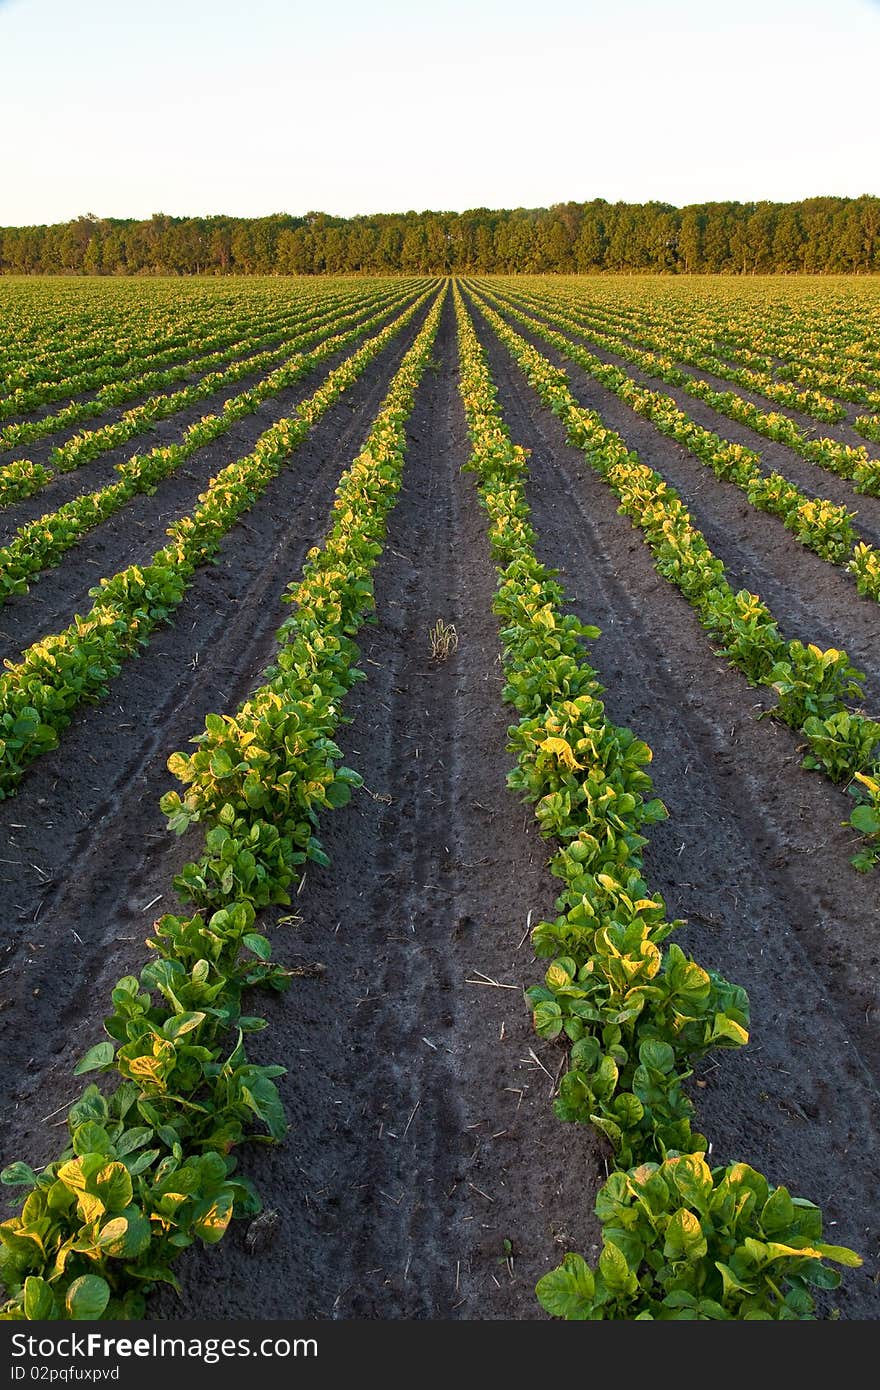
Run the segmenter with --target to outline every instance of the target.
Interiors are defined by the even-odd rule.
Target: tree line
[[[197,274],[490,273],[867,273],[880,271],[880,198],[866,195],[858,198],[816,197],[793,203],[716,202],[677,208],[667,203],[571,202],[544,209],[491,210],[482,208],[461,213],[415,212],[343,218],[313,211],[301,217],[280,214],[259,218],[152,216],[149,220],[109,219],[86,215],[62,224],[0,228],[0,272],[8,274],[167,275]]]

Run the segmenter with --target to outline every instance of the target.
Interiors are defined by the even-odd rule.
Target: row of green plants
[[[86,494],[80,494],[56,509],[18,528],[12,540],[0,549],[0,604],[11,594],[27,592],[30,577],[58,563],[81,538],[139,494],[150,494],[196,452],[229,431],[235,422],[255,413],[262,404],[290,386],[332,355],[379,325],[388,317],[389,308],[385,305],[366,322],[355,315],[355,326],[326,338],[311,352],[296,352],[290,359],[251,388],[227,399],[218,413],[203,417],[185,429],[178,443],[158,446],[145,455],[135,455],[115,467],[121,480]],[[342,328],[345,318],[332,325]],[[306,340],[320,335],[308,334]]]
[[[516,303],[490,294],[489,299],[577,364],[667,436],[674,438],[714,472],[715,476],[743,490],[752,506],[776,517],[805,546],[822,559],[839,566],[854,577],[859,594],[880,601],[877,572],[879,556],[873,547],[860,540],[851,524],[856,514],[837,504],[807,494],[777,471],[764,474],[759,455],[745,446],[727,441],[690,419],[669,396],[638,386],[623,370],[601,361],[591,352],[519,308]],[[578,331],[576,324],[557,312],[556,318]]]
[[[728,325],[709,324],[668,313],[660,314],[646,307],[641,311],[625,310],[619,315],[607,310],[600,315],[613,332],[623,332],[639,345],[675,354],[676,358],[731,380],[728,358],[735,369],[740,362],[772,382],[777,378],[838,399],[880,407],[880,394],[875,372],[842,354],[839,339],[835,350],[829,354],[815,348],[815,335],[805,335],[793,341],[791,324],[785,342],[763,332],[758,314],[751,325],[748,342],[741,332],[735,334],[732,346]],[[802,408],[793,401],[781,401],[795,409]],[[582,309],[584,302],[578,297],[576,301]]]
[[[121,369],[119,377],[130,373],[125,363],[145,360],[179,347],[193,355],[221,334],[247,336],[284,318],[292,308],[308,312],[329,295],[361,294],[369,283],[370,291],[399,292],[419,289],[419,276],[363,276],[325,276],[319,281],[286,278],[258,279],[145,279],[125,285],[113,279],[4,282],[4,309],[0,338],[0,376],[12,386],[60,381],[80,371],[109,364]]]
[[[740,1047],[748,1041],[748,1000],[744,992],[667,942],[681,922],[667,922],[664,902],[642,879],[643,830],[668,815],[645,770],[651,750],[629,730],[612,724],[606,714],[597,673],[586,659],[583,643],[600,635],[569,612],[561,584],[537,558],[526,496],[527,453],[512,442],[499,410],[491,375],[459,295],[460,388],[473,452],[467,466],[477,474],[498,576],[494,607],[501,624],[506,699],[521,716],[509,733],[509,749],[518,759],[507,784],[533,805],[542,835],[559,845],[549,867],[564,885],[554,922],[541,922],[532,933],[536,955],[552,958],[543,983],[526,991],[536,1033],[566,1046],[568,1067],[559,1084],[554,1110],[562,1120],[592,1123],[610,1143],[615,1168],[597,1196],[596,1210],[603,1227],[603,1249],[595,1269],[572,1253],[536,1286],[541,1304],[554,1315],[566,1319],[803,1319],[814,1313],[812,1288],[833,1288],[840,1278],[825,1261],[857,1266],[855,1252],[822,1242],[822,1212],[741,1162],[709,1169],[706,1139],[691,1128],[694,1108],[684,1088],[696,1060],[715,1047]]]
[[[86,293],[78,286],[75,293],[53,304],[52,298],[34,291],[35,311],[28,327],[9,316],[14,340],[0,350],[0,367],[5,382],[13,388],[62,382],[79,373],[108,366],[123,367],[133,358],[157,360],[180,349],[191,352],[193,344],[208,341],[212,347],[221,345],[212,339],[225,330],[245,332],[251,324],[270,317],[279,302],[245,303],[228,293],[202,304],[184,303],[179,296],[160,309],[151,284],[126,301],[122,314]],[[302,285],[284,297],[289,301],[295,297],[303,306],[317,296]]]
[[[788,382],[776,380],[771,373],[738,366],[705,348],[703,350],[690,338],[686,344],[679,333],[676,338],[679,359],[723,379],[729,380],[743,388],[774,402],[823,422],[832,423],[845,419],[846,412],[840,404],[814,389],[800,390]]]
[[[231,300],[201,319],[178,321],[172,339],[157,334],[155,325],[145,323],[142,337],[136,337],[99,354],[101,360],[84,362],[84,346],[77,342],[63,355],[70,369],[47,379],[39,379],[0,399],[0,420],[32,411],[45,404],[95,389],[105,406],[118,404],[136,394],[196,373],[203,365],[219,364],[287,335],[300,321],[321,312],[331,298],[357,302],[363,292],[349,283],[336,295],[317,294],[300,288],[282,302],[268,303],[256,309]],[[374,287],[372,297],[414,291],[418,286],[412,280],[395,284],[386,282]],[[0,441],[26,442],[35,435],[22,437],[2,431]],[[61,411],[61,422],[70,423],[70,417]],[[167,382],[159,379],[167,374],[158,370],[168,366]],[[144,382],[138,393],[133,389],[142,378]],[[16,375],[3,373],[6,382]]]
[[[731,312],[732,304],[715,295],[700,294],[689,303],[661,304],[649,297],[621,309],[620,318],[628,324],[637,339],[645,329],[677,333],[695,341],[705,352],[758,366],[772,374],[807,384],[846,400],[840,388],[856,381],[876,390],[880,385],[880,351],[871,331],[877,327],[868,302],[859,309],[849,298],[836,299],[832,293],[821,291],[809,314],[785,294],[775,301],[761,292],[752,297],[745,314],[741,303],[736,312]]]
[[[74,396],[94,390],[106,408],[128,398],[133,384],[143,376],[148,381],[161,376],[167,379],[160,384],[169,384],[198,369],[198,363],[207,357],[210,362],[220,362],[234,355],[240,345],[271,331],[276,325],[283,330],[286,324],[267,311],[255,317],[238,313],[231,321],[227,314],[218,314],[211,323],[203,325],[202,332],[194,339],[188,334],[178,341],[157,350],[149,340],[131,345],[124,361],[117,364],[82,365],[76,348],[73,352],[70,371],[54,380],[40,380],[18,388],[0,398],[0,421],[30,413],[42,406],[66,399],[75,410]],[[20,436],[12,426],[0,431],[0,442],[8,448],[40,436],[26,431]],[[285,310],[283,320],[294,323],[303,311],[303,302],[297,302]],[[57,417],[65,425],[80,417],[62,410]]]
[[[45,387],[66,382],[83,371],[96,370],[106,366],[125,367],[134,357],[139,359],[168,352],[167,361],[173,361],[175,352],[182,349],[181,355],[192,350],[193,341],[201,342],[230,325],[231,321],[227,306],[222,310],[215,305],[210,319],[167,314],[158,323],[147,298],[134,321],[129,321],[124,332],[119,324],[89,314],[86,322],[74,315],[72,323],[53,321],[48,314],[34,325],[32,338],[28,342],[21,330],[16,348],[0,352],[0,368],[5,388],[10,391],[32,386]]]
[[[872,412],[856,416],[852,423],[854,429],[869,440],[880,442],[880,400],[880,355],[864,337],[848,338],[843,328],[853,326],[833,320],[823,323],[821,331],[798,331],[796,324],[787,323],[781,335],[778,323],[767,329],[762,312],[755,315],[746,330],[734,330],[729,323],[710,323],[710,329],[721,332],[722,346],[718,350],[713,342],[707,345],[712,356],[731,356],[768,374],[825,392],[834,397],[869,406]],[[682,326],[676,319],[667,319],[665,326],[673,332]]]
[[[880,723],[850,703],[863,699],[863,674],[854,668],[845,651],[785,638],[768,606],[756,594],[731,589],[722,560],[714,555],[674,488],[638,458],[595,412],[581,406],[571,392],[568,377],[506,323],[484,299],[474,296],[479,308],[541,398],[566,427],[569,442],[579,448],[619,499],[620,509],[640,529],[652,553],[656,570],[684,595],[729,662],[743,672],[751,684],[773,691],[777,700],[768,713],[801,735],[807,748],[803,767],[824,773],[832,782],[845,785],[858,801],[849,822],[865,839],[852,861],[859,870],[867,870],[880,860],[880,805],[873,788],[880,775]]]
[[[282,342],[275,350],[275,358],[284,354],[286,340],[292,333],[299,334],[312,318],[326,319],[326,303],[320,303],[305,315],[299,307],[280,316],[272,316],[261,330],[244,338],[239,337],[232,346],[206,353],[164,370],[142,373],[103,387],[89,400],[72,401],[59,411],[41,418],[8,425],[0,431],[0,448],[14,448],[53,434],[83,420],[106,414],[109,409],[206,372],[214,374],[211,370],[234,361],[238,367],[238,377],[246,374],[241,358]],[[349,295],[345,301],[358,303],[358,295]],[[252,370],[262,370],[260,360],[253,362]],[[273,358],[268,350],[264,355],[267,365]],[[216,389],[216,380],[209,390]]]
[[[322,417],[429,298],[427,293],[335,368],[293,414],[267,428],[248,455],[228,465],[211,482],[192,513],[177,519],[167,530],[171,542],[155,553],[146,565],[132,564],[89,590],[94,604],[84,616],[77,615],[68,627],[31,645],[0,677],[0,798],[14,794],[29,764],[56,745],[80,703],[101,699],[126,660],[148,642],[151,634],[180,605],[197,569],[213,557],[226,533],[253,504]]]
[[[857,416],[854,422],[854,428],[866,438],[873,442],[880,443],[880,414],[875,415],[863,415]]]
[[[596,330],[592,315],[579,312],[576,318],[559,308],[558,302],[518,293],[508,298],[544,313],[560,326],[581,335],[634,365],[649,375],[681,388],[713,409],[773,441],[790,447],[808,461],[853,483],[856,492],[876,496],[880,495],[880,460],[870,456],[864,446],[857,447],[829,438],[817,437],[814,431],[802,427],[789,417],[775,412],[766,412],[734,392],[721,391],[681,370],[665,344],[660,355],[634,347],[622,340],[618,332],[606,333]],[[756,461],[758,456],[751,451],[745,451]]]
[[[158,420],[167,418],[243,378],[268,369],[275,363],[320,338],[328,325],[339,330],[370,313],[374,316],[365,324],[365,329],[378,321],[379,312],[387,312],[404,301],[407,296],[372,296],[357,302],[350,313],[340,300],[323,307],[299,325],[305,329],[272,349],[235,363],[222,371],[209,373],[182,389],[150,398],[122,414],[119,419],[94,429],[77,433],[51,450],[47,466],[27,460],[17,460],[0,468],[0,507],[40,492],[51,483],[56,473],[72,471],[140,434],[149,432]]]
[[[272,961],[270,941],[253,927],[257,910],[287,901],[308,860],[328,862],[315,834],[322,812],[345,805],[362,779],[343,765],[335,739],[345,695],[363,677],[354,636],[374,605],[372,576],[401,480],[406,442],[405,425],[432,348],[445,295],[441,291],[393,380],[361,452],[340,480],[326,543],[310,552],[301,579],[287,591],[294,611],[278,632],[279,651],[263,683],[235,715],[209,715],[192,754],[173,754],[168,766],[186,789],[162,798],[170,827],[179,831],[196,822],[205,832],[205,852],[174,879],[178,895],[194,914],[160,917],[148,942],[153,956],[140,974],[118,981],[104,1028],[108,1038],[89,1049],[76,1071],[110,1076],[109,1092],[91,1084],[68,1113],[69,1146],[39,1172],[20,1162],[5,1168],[2,1181],[29,1190],[19,1213],[0,1224],[0,1274],[10,1296],[0,1312],[2,1320],[143,1318],[146,1296],[161,1283],[178,1284],[173,1262],[198,1240],[211,1245],[223,1236],[232,1218],[259,1211],[259,1197],[238,1168],[237,1150],[248,1140],[281,1141],[288,1128],[275,1082],[286,1069],[249,1062],[244,1038],[265,1026],[265,1018],[243,1013],[243,994],[253,988],[284,988],[290,973]]]
[[[289,329],[271,335],[273,341],[280,339],[272,349],[237,360],[225,370],[207,374],[181,390],[150,398],[108,425],[79,433],[53,448],[49,456],[49,464],[61,472],[71,471],[105,451],[150,428],[155,421],[170,417],[182,409],[245,377],[265,370],[291,353],[320,338],[328,327],[338,331],[365,316],[375,323],[377,315],[414,297],[411,293],[326,298],[313,312],[303,316],[292,325],[297,330],[291,337]],[[259,345],[255,338],[248,346],[247,351]]]

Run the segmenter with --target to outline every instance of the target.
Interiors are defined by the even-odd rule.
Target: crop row
[[[377,312],[383,312],[405,300],[407,296],[377,296],[361,299],[348,313],[341,301],[326,305],[300,322],[298,332],[271,349],[234,363],[222,371],[209,373],[179,390],[150,398],[124,413],[119,419],[99,427],[76,434],[52,449],[47,466],[27,460],[16,460],[0,469],[0,506],[34,495],[52,482],[54,469],[62,473],[72,471],[136,436],[152,429],[156,421],[167,418],[249,375],[255,375],[320,337],[328,326],[339,327],[356,322],[366,313],[373,313],[370,322],[375,322]]]
[[[584,369],[639,414],[649,419],[660,432],[678,441],[719,478],[738,486],[755,508],[775,516],[805,547],[832,564],[844,566],[846,572],[854,577],[859,594],[880,601],[880,553],[859,538],[851,523],[856,514],[823,498],[807,494],[777,471],[764,474],[759,455],[741,444],[732,443],[691,420],[669,396],[639,386],[619,368],[602,362],[586,349],[508,301],[489,294],[489,299]],[[880,463],[873,462],[875,477],[871,488],[880,490]]]
[[[646,374],[680,388],[717,411],[773,441],[786,445],[810,462],[853,482],[856,492],[878,496],[880,492],[880,460],[873,458],[863,446],[856,447],[830,438],[818,437],[789,418],[776,412],[766,412],[734,392],[721,391],[679,369],[669,355],[661,356],[629,346],[616,334],[597,332],[591,322],[585,323],[582,313],[575,317],[561,309],[557,302],[534,296],[525,296],[520,292],[515,297],[517,303],[537,308],[559,325],[590,339],[594,343],[633,364]],[[606,385],[613,381],[615,369],[603,364],[591,354],[585,354],[584,366],[601,380],[599,369],[604,367],[609,376]],[[758,458],[750,451],[745,451],[753,458]]]
[[[157,325],[149,294],[123,339],[115,342],[109,325],[97,331],[96,352],[90,353],[88,344],[77,340],[58,353],[53,372],[21,382],[21,389],[0,400],[0,420],[85,391],[109,387],[108,402],[115,405],[114,388],[124,389],[135,367],[140,375],[182,361],[180,376],[197,369],[191,363],[217,350],[228,348],[230,357],[252,340],[271,341],[273,328],[280,334],[301,316],[309,316],[328,301],[328,294],[297,286],[255,304],[238,296],[209,297],[196,314],[168,313]],[[401,281],[377,280],[371,286],[374,295],[411,292],[418,288],[416,280]],[[330,285],[330,297],[341,300],[361,299],[364,286],[347,279]],[[2,374],[7,385],[29,375],[26,369],[7,370]]]
[[[28,380],[25,369],[4,373],[4,384],[8,393],[0,398],[0,420],[30,412],[45,404],[71,397],[79,393],[113,386],[131,377],[133,366],[145,372],[182,363],[182,371],[187,371],[187,360],[196,357],[196,344],[200,356],[229,346],[235,352],[236,344],[272,329],[279,317],[268,308],[258,315],[239,313],[233,317],[219,309],[194,332],[194,325],[158,347],[149,339],[127,344],[125,354],[115,347],[100,354],[97,360],[85,359],[82,345],[77,345],[67,354],[56,375]],[[303,300],[295,300],[285,310],[283,318],[295,320],[305,306]],[[115,404],[111,394],[107,400]]]
[[[237,362],[239,376],[245,374],[238,359],[257,353],[259,349],[289,337],[294,329],[298,334],[311,319],[326,317],[326,303],[319,303],[305,315],[300,309],[273,318],[268,329],[239,340],[229,347],[192,358],[168,370],[144,373],[106,386],[88,401],[74,401],[56,413],[37,420],[7,425],[0,433],[0,448],[14,448],[53,434],[59,430],[106,413],[111,408],[229,362]],[[357,303],[363,296],[351,295],[344,301]],[[251,369],[259,370],[262,364],[255,360]],[[275,350],[277,356],[284,352],[283,345]]]
[[[167,528],[172,542],[155,553],[147,565],[132,564],[89,591],[95,602],[84,617],[77,615],[70,626],[31,645],[0,679],[0,797],[12,795],[30,762],[56,745],[79,704],[101,698],[124,661],[148,641],[151,633],[180,604],[197,568],[212,558],[225,534],[266,488],[311,429],[427,300],[427,293],[331,371],[315,392],[299,405],[293,415],[275,423],[261,435],[251,453],[224,468],[200,496],[198,508]]]
[[[261,286],[236,287],[232,292],[220,283],[142,282],[133,293],[119,282],[90,278],[77,281],[42,282],[33,280],[7,282],[4,295],[6,310],[0,330],[0,365],[7,374],[32,363],[50,365],[56,359],[90,362],[105,354],[119,353],[122,359],[147,339],[160,346],[197,337],[222,314],[239,314],[243,303],[256,314],[279,300],[277,286],[268,296]]]
[[[203,417],[185,429],[178,443],[157,446],[146,455],[135,455],[116,466],[120,481],[76,497],[18,529],[11,541],[0,549],[0,604],[9,594],[26,592],[31,576],[53,565],[88,532],[126,505],[135,495],[152,492],[198,450],[228,432],[236,421],[256,412],[261,404],[285,389],[349,343],[363,336],[387,317],[389,309],[383,304],[378,313],[364,322],[355,315],[355,326],[344,332],[336,332],[308,353],[297,352],[285,363],[248,390],[227,399],[219,413]],[[291,342],[285,350],[321,336],[312,332]],[[332,325],[342,327],[348,320],[333,316]]]
[[[868,839],[852,863],[867,870],[880,858],[880,815],[872,784],[879,779],[880,724],[846,702],[861,698],[863,675],[853,667],[845,651],[784,638],[771,611],[757,595],[730,587],[723,562],[712,552],[674,488],[630,451],[617,433],[606,426],[599,415],[581,406],[570,391],[567,375],[506,324],[490,305],[476,296],[478,306],[542,400],[565,425],[570,443],[583,450],[587,460],[620,499],[620,509],[640,528],[660,574],[681,591],[730,663],[745,674],[750,683],[775,691],[777,701],[769,713],[803,736],[809,750],[803,764],[839,783],[846,782],[863,803],[854,810],[850,824]]]
[[[171,825],[178,830],[196,821],[205,831],[205,853],[174,880],[182,899],[198,908],[194,916],[164,915],[153,927],[152,958],[139,976],[120,979],[112,993],[113,1010],[104,1024],[108,1039],[89,1050],[76,1071],[112,1073],[116,1084],[107,1097],[92,1085],[68,1113],[69,1147],[38,1173],[22,1162],[3,1170],[3,1181],[30,1189],[19,1214],[0,1224],[0,1273],[11,1296],[0,1313],[3,1320],[143,1317],[146,1295],[162,1281],[176,1286],[173,1260],[198,1239],[211,1244],[222,1238],[233,1215],[254,1214],[260,1203],[251,1185],[236,1172],[235,1148],[264,1129],[272,1140],[283,1139],[287,1125],[274,1081],[285,1069],[247,1061],[243,1037],[265,1026],[265,1019],[242,1014],[242,992],[255,985],[283,987],[289,973],[272,963],[269,939],[252,929],[258,908],[285,901],[307,858],[327,862],[314,834],[321,811],[344,805],[361,778],[341,764],[335,735],[345,694],[362,675],[353,638],[373,604],[372,571],[383,546],[386,519],[399,491],[405,447],[405,425],[434,341],[444,296],[441,292],[393,380],[363,448],[340,482],[325,546],[311,551],[301,581],[288,592],[295,611],[279,630],[279,653],[259,690],[232,716],[208,715],[194,755],[175,754],[168,762],[187,790],[162,799]]]
[[[761,322],[753,323],[748,344],[738,334],[735,347],[718,348],[718,333],[670,313],[660,315],[646,306],[621,312],[602,310],[596,315],[594,306],[577,297],[574,301],[580,312],[587,311],[609,327],[612,332],[626,335],[639,345],[665,352],[711,373],[729,379],[792,408],[810,413],[808,403],[798,404],[796,397],[785,399],[785,382],[795,382],[807,388],[807,392],[827,392],[830,396],[880,409],[880,394],[870,372],[863,381],[852,371],[855,364],[840,353],[820,355],[804,342],[799,356],[776,340],[764,341],[762,352],[751,346],[761,335]],[[744,374],[727,362],[728,357],[752,370]],[[763,388],[762,381],[781,391],[777,397]],[[573,297],[566,295],[567,302],[571,305]]]
[[[804,299],[782,295],[776,302],[763,286],[747,305],[736,295],[717,294],[675,295],[675,302],[660,303],[656,297],[640,295],[627,305],[616,302],[604,306],[609,317],[628,324],[637,339],[646,330],[674,331],[695,339],[714,355],[766,362],[774,373],[784,377],[789,366],[796,380],[815,372],[826,378],[823,388],[835,395],[834,384],[855,378],[876,386],[880,367],[880,342],[876,337],[876,323],[867,302],[849,294],[850,285],[843,296],[823,286],[808,312]],[[575,283],[562,281],[561,286],[567,291]]]
[[[527,991],[536,1030],[543,1038],[566,1040],[569,1066],[559,1085],[556,1112],[563,1120],[591,1122],[611,1142],[617,1166],[597,1196],[596,1210],[603,1225],[603,1249],[594,1271],[575,1253],[538,1282],[538,1296],[549,1313],[568,1319],[801,1319],[813,1314],[812,1287],[833,1288],[840,1278],[824,1261],[858,1265],[854,1252],[822,1243],[822,1212],[741,1162],[709,1170],[706,1139],[691,1129],[692,1106],[683,1089],[694,1059],[715,1047],[739,1047],[747,1041],[748,1001],[743,990],[697,964],[667,940],[680,923],[665,921],[665,904],[641,878],[643,830],[667,815],[644,769],[652,754],[642,741],[607,718],[596,671],[586,661],[582,643],[600,633],[564,611],[566,595],[551,573],[537,559],[525,490],[527,453],[512,442],[498,408],[488,367],[459,295],[460,386],[473,452],[468,466],[477,473],[499,579],[494,606],[500,617],[507,699],[521,716],[510,732],[510,749],[518,758],[508,784],[534,806],[542,834],[560,843],[550,867],[564,885],[555,921],[539,923],[532,934],[537,955],[553,958],[542,986]]]

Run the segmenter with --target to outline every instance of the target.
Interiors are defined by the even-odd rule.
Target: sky
[[[119,217],[324,211],[337,215],[389,211],[545,206],[600,197],[613,201],[791,200],[821,194],[880,193],[880,0],[665,0],[408,0],[0,0],[0,226],[54,222],[85,213]]]

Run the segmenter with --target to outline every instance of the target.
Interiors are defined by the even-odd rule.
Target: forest
[[[255,275],[517,273],[823,274],[880,272],[880,197],[865,195],[857,198],[815,197],[792,203],[715,202],[678,208],[665,203],[569,202],[538,209],[494,210],[482,208],[459,213],[425,211],[341,218],[317,211],[296,217],[281,213],[259,218],[153,216],[146,220],[100,218],[90,214],[56,225],[0,228],[0,273],[88,275]]]

